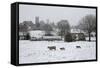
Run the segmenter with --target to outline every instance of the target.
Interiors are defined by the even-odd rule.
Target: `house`
[[[72,38],[74,41],[85,40],[85,32],[79,29],[71,29],[71,32]]]
[[[40,30],[30,30],[32,31],[28,31],[30,38],[30,40],[38,40],[42,39],[42,38],[45,33],[44,31]]]
[[[56,31],[52,31],[48,34],[49,33],[45,33],[44,37],[43,35],[43,40],[52,41],[57,40],[61,40],[61,36],[58,36]]]
[[[19,40],[26,40],[27,38],[27,34],[29,33],[25,32],[19,32]]]
[[[56,36],[58,35],[54,32],[52,31],[49,33],[44,32],[46,31],[40,30],[32,30],[28,32],[30,37],[30,40],[36,41],[37,40],[45,40],[50,41],[57,40],[61,40],[61,37],[60,36]]]

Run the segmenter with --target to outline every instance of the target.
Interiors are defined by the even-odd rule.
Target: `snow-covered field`
[[[34,41],[24,40],[20,40],[19,43],[19,62],[20,64],[27,63],[35,63],[50,62],[65,61],[72,61],[81,60],[85,60],[96,59],[96,42],[80,41],[75,42],[71,42],[67,43],[69,42],[57,41]],[[50,46],[56,46],[56,50],[51,50],[47,47]],[[80,46],[82,48],[76,48],[76,46]],[[60,48],[65,48],[65,50],[61,50]]]

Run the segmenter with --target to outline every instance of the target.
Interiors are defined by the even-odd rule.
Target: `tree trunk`
[[[63,32],[61,30],[61,39],[63,39]]]
[[[89,43],[91,40],[91,33],[89,33]]]
[[[61,40],[63,38],[62,34],[61,36]]]

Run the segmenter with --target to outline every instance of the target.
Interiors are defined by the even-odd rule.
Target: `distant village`
[[[35,22],[29,21],[24,21],[21,23],[19,23],[19,40],[25,40],[38,41],[36,40],[40,41],[45,40],[49,41],[58,40],[62,40],[70,42],[71,41],[81,41],[79,40],[84,41],[86,40],[86,37],[88,37],[88,34],[82,30],[78,28],[75,26],[70,26],[69,22],[67,20],[63,20],[59,21],[56,25],[54,22],[50,22],[49,19],[45,22],[44,21],[39,19],[39,17],[35,17]],[[95,37],[96,35],[96,33],[95,32],[91,32],[91,37]]]

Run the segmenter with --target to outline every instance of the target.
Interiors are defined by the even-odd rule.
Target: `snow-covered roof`
[[[71,29],[71,33],[83,33],[85,32],[79,29]]]
[[[27,35],[27,32],[19,32],[19,35]]]
[[[33,37],[40,37],[44,35],[46,33],[44,31],[40,30],[32,30],[30,31],[29,32],[30,36]]]

